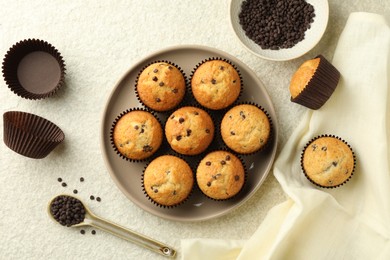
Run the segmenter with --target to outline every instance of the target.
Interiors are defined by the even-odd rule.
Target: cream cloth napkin
[[[182,259],[317,259],[390,259],[390,182],[388,129],[389,125],[388,89],[390,85],[390,30],[384,18],[380,15],[368,13],[352,13],[339,40],[332,63],[341,73],[340,82],[333,95],[320,110],[307,112],[276,160],[273,173],[290,199],[271,209],[264,221],[252,237],[247,241],[234,241],[194,239],[182,241]],[[310,139],[321,134],[333,134],[341,137],[353,147],[357,160],[355,172],[352,178],[347,184],[336,189],[320,189],[312,185],[301,172],[300,157],[302,149]]]

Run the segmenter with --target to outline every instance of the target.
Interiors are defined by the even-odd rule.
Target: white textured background
[[[12,110],[19,110],[37,114],[52,121],[62,128],[66,136],[65,141],[46,158],[41,160],[28,159],[13,152],[0,141],[0,259],[160,259],[157,255],[120,239],[99,231],[94,237],[86,227],[87,235],[81,235],[78,229],[65,228],[51,221],[45,212],[49,198],[62,192],[71,193],[73,189],[79,189],[79,194],[97,214],[171,245],[180,251],[180,239],[198,237],[211,238],[248,239],[260,224],[269,209],[285,199],[283,192],[271,173],[261,188],[248,202],[228,215],[212,220],[195,223],[179,223],[161,219],[141,210],[125,197],[114,184],[104,166],[99,143],[101,113],[108,96],[117,81],[133,63],[159,49],[182,44],[200,44],[220,49],[233,55],[248,65],[264,83],[274,103],[278,116],[280,131],[279,151],[293,130],[305,109],[289,101],[288,83],[291,75],[303,61],[321,53],[330,60],[350,11],[376,12],[390,19],[390,2],[386,0],[350,0],[346,1],[330,0],[330,18],[327,30],[321,42],[307,55],[289,62],[273,62],[260,59],[246,51],[236,39],[229,23],[228,1],[191,0],[87,1],[8,1],[0,0],[0,54],[2,58],[13,44],[23,39],[34,38],[46,40],[57,48],[63,56],[67,67],[66,84],[54,97],[39,101],[32,101],[20,98],[7,88],[1,77],[0,84],[0,105],[1,113]],[[101,196],[103,202],[89,201],[89,195]],[[64,189],[56,179],[60,176],[69,186]],[[0,135],[2,140],[3,123],[0,119]],[[86,182],[80,183],[79,177],[84,177]]]

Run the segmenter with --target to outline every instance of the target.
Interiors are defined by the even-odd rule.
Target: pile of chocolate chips
[[[61,225],[69,227],[73,225],[78,224],[84,221],[86,211],[80,200],[66,195],[57,196],[50,204],[50,212],[52,215]]]
[[[314,7],[304,0],[247,0],[242,2],[241,10],[239,17],[240,24],[248,37],[261,47],[263,49],[269,49],[274,50],[290,48],[292,47],[304,39],[305,31],[310,28],[315,16]]]

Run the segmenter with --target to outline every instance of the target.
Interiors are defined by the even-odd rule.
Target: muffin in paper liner
[[[122,158],[131,162],[142,162],[158,153],[157,151],[164,147],[163,140],[163,132],[162,125],[159,118],[152,112],[147,109],[137,107],[128,109],[117,116],[112,124],[110,132],[110,138],[111,144],[115,152]]]
[[[301,154],[301,159],[300,161],[302,170],[307,179],[316,186],[323,188],[336,188],[343,185],[349,181],[353,175],[356,164],[356,157],[350,145],[343,139],[334,135],[323,134],[325,135],[320,135],[310,140],[305,146]]]
[[[225,109],[233,104],[241,96],[243,88],[243,80],[239,69],[230,61],[226,59],[218,57],[211,57],[204,60],[197,64],[193,70],[190,77],[190,94],[199,104],[208,109],[215,110]],[[226,92],[221,91],[219,85],[223,85],[224,89],[228,85]],[[219,89],[218,93],[211,91],[214,89],[209,86],[214,86]],[[220,64],[206,68],[213,62]],[[218,97],[214,96],[210,96],[213,94],[220,95],[222,92],[222,95]],[[218,66],[217,71],[216,72],[214,66]],[[207,89],[203,86],[208,86]],[[227,80],[229,76],[230,80]]]
[[[221,121],[220,127],[219,131],[220,131],[221,138],[228,149],[242,155],[252,155],[258,152],[261,152],[267,149],[272,141],[273,137],[273,125],[272,120],[268,112],[261,106],[255,103],[251,102],[242,102],[236,104],[229,109],[224,115]],[[260,116],[264,116],[265,124],[264,129],[259,129],[255,132],[261,136],[256,136],[253,132],[247,133],[246,131],[251,128],[253,129],[259,126],[259,121],[248,121],[249,126],[242,122],[236,122],[237,120],[241,121],[248,120],[248,112],[243,110],[238,113],[240,114],[235,113],[236,108],[245,108],[245,106],[253,106],[263,112]],[[255,142],[251,142],[251,148],[239,143],[244,139],[246,139],[245,136],[251,138],[259,138],[259,143]]]
[[[204,196],[215,201],[225,201],[233,199],[237,197],[243,189],[247,181],[247,172],[245,164],[242,158],[237,154],[226,149],[217,149],[206,154],[198,163],[196,170],[196,185]]]
[[[135,90],[136,96],[140,103],[151,110],[158,112],[163,112],[168,113],[180,105],[180,104],[184,99],[187,91],[188,81],[184,71],[176,64],[170,61],[164,60],[157,60],[146,65],[141,69],[137,76],[135,84]]]
[[[196,156],[206,151],[211,144],[213,143],[215,135],[215,120],[209,112],[198,106],[185,106],[177,109],[167,118],[164,129],[165,129],[165,136],[172,150],[180,154],[187,156]],[[197,120],[197,116],[203,116],[203,120]],[[202,139],[195,139],[195,137],[199,137]],[[193,124],[195,123],[200,123],[197,125]]]
[[[192,195],[195,181],[193,171],[189,164],[180,156],[169,154],[157,157],[145,166],[142,176],[142,188],[145,195],[154,205],[165,208],[174,208],[186,202],[191,195]]]
[[[321,55],[312,60],[309,60],[302,64],[300,68],[295,72],[290,83],[291,101],[299,104],[314,110],[321,108],[331,96],[338,84],[340,77],[340,72],[329,62]],[[320,59],[318,65],[316,63],[316,59]],[[310,75],[310,79],[307,83],[306,80]],[[293,92],[300,92],[294,95]],[[302,88],[304,88],[300,91],[297,91]]]
[[[65,63],[62,56],[56,48],[46,41],[37,39],[27,39],[14,44],[7,52],[3,60],[2,71],[4,79],[9,88],[17,95],[27,99],[36,100],[43,99],[53,95],[56,91],[64,85],[65,69]]]
[[[29,113],[18,111],[8,111],[3,114],[4,142],[10,149],[24,156],[35,159],[45,158],[54,148],[64,140],[65,136],[62,130],[56,125],[50,121],[42,117]]]

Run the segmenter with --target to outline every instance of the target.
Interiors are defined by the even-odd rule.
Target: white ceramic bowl
[[[327,0],[306,0],[306,2],[311,4],[314,8],[315,12],[314,22],[311,24],[311,28],[305,32],[305,38],[294,46],[292,48],[275,50],[267,50],[263,49],[257,44],[246,36],[239,22],[239,14],[241,10],[241,5],[244,0],[231,0],[230,7],[230,19],[233,30],[240,41],[249,51],[258,56],[265,59],[277,61],[283,61],[295,59],[303,55],[312,49],[321,39],[326,29],[329,16],[329,8]]]

